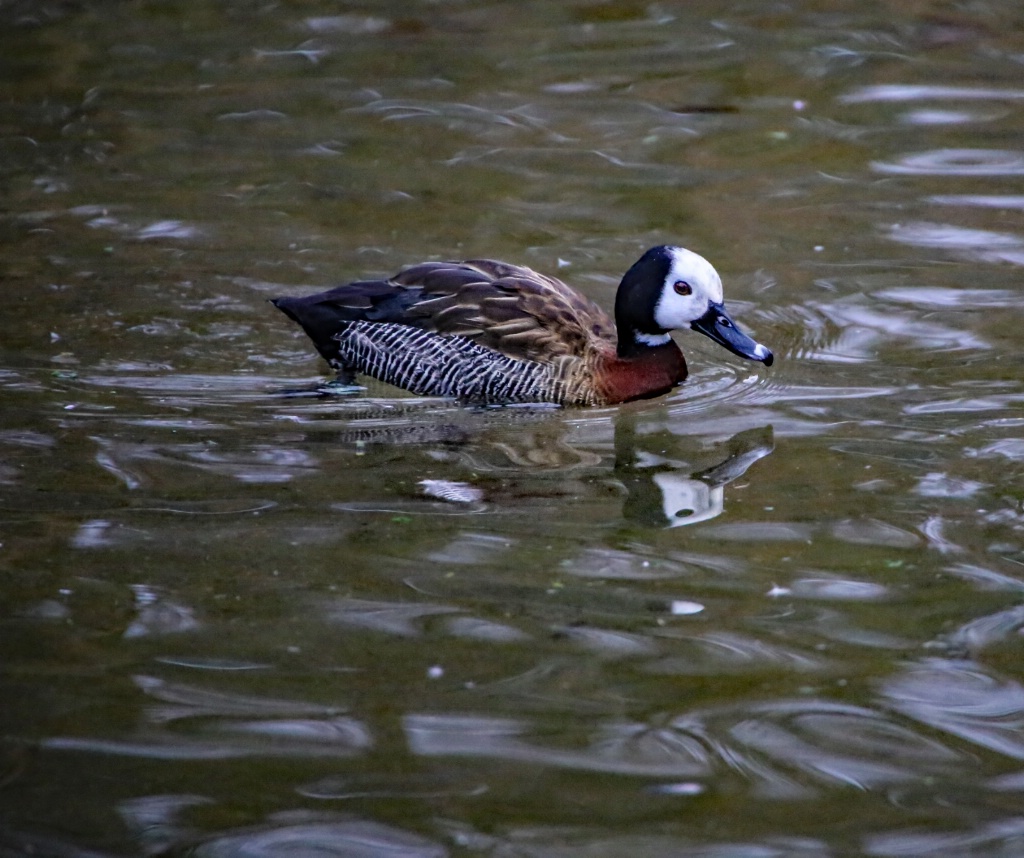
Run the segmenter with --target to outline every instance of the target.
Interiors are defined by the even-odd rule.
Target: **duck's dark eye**
[[[688,282],[680,280],[675,282],[673,288],[676,293],[683,296],[688,296],[692,294],[692,288]]]

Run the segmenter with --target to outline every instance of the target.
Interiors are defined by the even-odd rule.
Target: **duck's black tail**
[[[420,298],[420,290],[397,287],[385,281],[364,281],[350,284],[320,293],[301,297],[282,297],[271,299],[271,303],[303,328],[320,354],[338,371],[349,369],[339,353],[337,335],[348,323],[360,321],[379,322],[398,321],[406,308]]]
[[[334,337],[344,317],[337,309],[313,300],[320,296],[282,297],[271,299],[271,303],[295,322],[300,325],[312,341],[318,351],[333,367],[338,368],[338,344]]]

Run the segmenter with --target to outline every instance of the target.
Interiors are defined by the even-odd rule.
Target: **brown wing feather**
[[[584,357],[593,352],[615,350],[615,325],[604,310],[557,279],[542,275],[528,268],[484,259],[461,262],[422,263],[403,270],[389,281],[397,285],[422,289],[422,298],[404,311],[407,322],[439,333],[466,336],[485,346],[515,358],[547,362],[562,356]]]

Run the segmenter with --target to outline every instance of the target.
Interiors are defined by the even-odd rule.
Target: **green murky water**
[[[1012,855],[1024,850],[1024,379],[1020,358],[1024,248],[1024,15],[1014,3],[412,3],[311,3],[0,3],[0,850],[5,855],[517,856]],[[742,362],[694,335],[678,334],[693,371],[687,385],[659,400],[604,410],[467,409],[373,385],[355,398],[285,398],[326,375],[310,344],[265,299],[386,273],[422,259],[494,256],[557,274],[609,307],[621,272],[650,244],[682,242],[717,263],[734,317],[777,353],[772,369]]]

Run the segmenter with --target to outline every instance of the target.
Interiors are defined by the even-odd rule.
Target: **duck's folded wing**
[[[419,298],[402,309],[404,323],[443,334],[465,336],[484,346],[514,358],[547,362],[566,355],[584,357],[589,351],[615,349],[615,327],[608,314],[597,305],[556,279],[544,276],[527,268],[489,260],[471,260],[458,263],[424,263],[405,270],[390,280],[397,286],[419,291]]]

